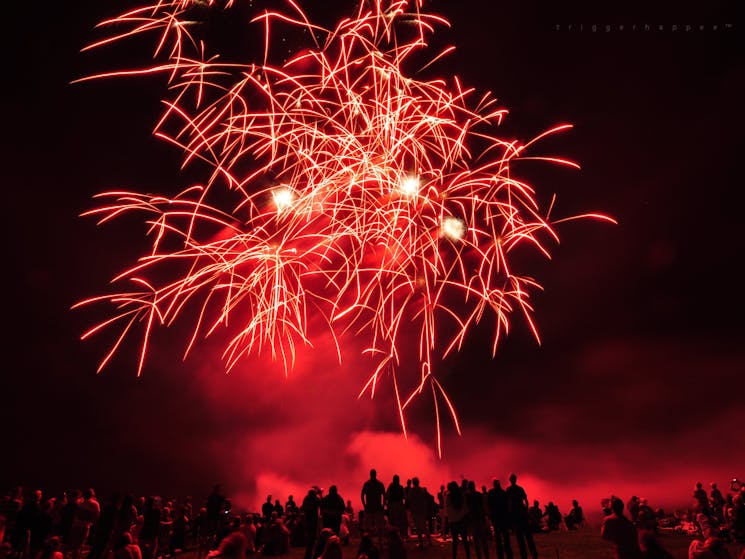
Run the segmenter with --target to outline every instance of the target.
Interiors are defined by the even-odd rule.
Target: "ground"
[[[578,532],[554,532],[546,534],[537,534],[535,538],[540,558],[545,559],[615,559],[612,546],[600,538],[599,531],[591,527]],[[435,540],[431,548],[421,551],[417,550],[413,544],[407,544],[408,559],[451,559],[451,543]],[[660,535],[661,544],[677,559],[687,559],[689,546],[692,538],[681,535]],[[343,559],[353,559],[357,549],[358,541],[354,540],[343,551]],[[729,549],[732,559],[737,559],[745,546],[741,544],[730,544]],[[290,554],[285,559],[303,559],[304,549],[298,548],[291,548]],[[490,559],[497,559],[494,550],[494,542],[490,541]],[[465,553],[460,545],[457,558],[465,559]],[[517,547],[513,542],[513,550],[517,552]],[[476,558],[471,548],[471,558]]]

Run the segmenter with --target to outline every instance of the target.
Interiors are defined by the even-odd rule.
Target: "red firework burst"
[[[402,0],[362,2],[356,12],[329,30],[314,24],[292,0],[285,11],[265,11],[252,21],[262,25],[265,47],[262,59],[249,63],[223,63],[198,36],[200,11],[231,9],[232,1],[158,1],[100,24],[115,33],[87,48],[99,47],[140,34],[155,34],[155,63],[145,68],[97,75],[85,79],[163,73],[171,85],[155,135],[183,149],[184,165],[199,159],[213,171],[205,184],[191,186],[174,197],[111,191],[99,195],[104,205],[85,213],[106,222],[126,212],[142,212],[151,229],[152,250],[115,279],[132,287],[78,303],[108,302],[115,309],[111,317],[85,333],[83,339],[111,326],[120,328],[118,337],[99,367],[103,369],[134,327],[145,325],[137,374],[141,373],[153,327],[170,325],[194,306],[199,309],[186,350],[220,327],[230,333],[223,357],[229,370],[245,355],[267,351],[290,371],[298,345],[310,344],[309,315],[320,317],[335,339],[346,330],[362,336],[376,363],[360,393],[373,395],[381,375],[392,374],[402,428],[406,432],[404,412],[415,396],[429,389],[433,398],[440,450],[440,408],[444,403],[459,431],[457,416],[432,367],[433,359],[459,349],[469,329],[488,313],[494,315],[493,351],[516,311],[526,318],[537,339],[528,296],[538,283],[510,268],[510,252],[526,243],[548,255],[544,240],[557,239],[549,209],[540,209],[531,186],[510,175],[514,160],[537,159],[578,167],[565,159],[526,155],[536,141],[572,126],[557,125],[526,144],[500,138],[496,130],[506,113],[490,94],[464,87],[457,77],[447,80],[420,78],[422,70],[451,51],[450,47],[419,64],[416,73],[403,71],[420,60],[434,27],[448,24],[444,18],[422,12],[421,3]],[[398,343],[412,322],[419,338],[419,370],[414,378],[400,378]],[[274,64],[272,31],[278,24],[292,29],[309,44],[281,63]],[[441,323],[455,324],[454,334],[440,341]],[[225,204],[226,190],[238,201]],[[578,216],[611,219],[595,213]]]

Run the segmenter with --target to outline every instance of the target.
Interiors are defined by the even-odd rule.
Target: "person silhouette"
[[[397,528],[399,533],[399,537],[405,539],[407,535],[407,524],[406,511],[404,507],[404,487],[400,484],[400,479],[398,475],[394,475],[391,483],[387,488],[385,497],[389,524]]]
[[[528,509],[529,503],[526,492],[521,486],[517,485],[517,475],[513,473],[509,477],[510,484],[506,490],[508,509],[510,517],[510,521],[515,534],[521,559],[527,559],[528,551],[533,559],[537,559],[538,555],[532,533],[529,527],[529,522]]]
[[[610,542],[615,546],[616,559],[641,559],[642,553],[638,541],[638,533],[636,528],[632,522],[623,514],[624,506],[622,499],[615,497],[611,499],[611,509],[612,513],[603,520],[601,531],[601,538]]]
[[[331,485],[329,489],[329,493],[321,499],[321,511],[323,527],[329,528],[338,536],[340,532],[342,518],[345,508],[345,503],[342,497],[338,494],[338,490],[335,485]]]
[[[510,525],[506,493],[502,487],[498,479],[494,479],[492,488],[487,494],[487,501],[494,533],[496,547],[497,559],[504,559],[505,555],[508,559],[512,559],[513,555],[510,543],[509,531]]]
[[[448,491],[445,498],[447,515],[452,539],[452,558],[457,559],[458,540],[461,539],[465,548],[466,559],[470,559],[470,551],[468,539],[466,518],[468,511],[465,496],[457,482],[451,481],[447,487]]]
[[[379,544],[382,544],[385,526],[384,505],[385,487],[377,478],[377,473],[375,469],[370,469],[370,477],[363,485],[361,493],[361,500],[363,505],[364,515],[364,529],[369,533],[377,533]]]

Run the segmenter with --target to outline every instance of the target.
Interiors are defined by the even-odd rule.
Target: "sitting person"
[[[338,536],[332,534],[327,540],[325,544],[323,552],[318,559],[342,559],[342,553],[341,542]]]
[[[577,500],[572,500],[572,508],[568,514],[564,518],[566,526],[568,530],[575,530],[582,526],[585,520],[582,507],[579,505]]]
[[[265,545],[263,551],[264,555],[286,555],[289,551],[289,541],[290,531],[279,516],[277,511],[272,511],[269,524],[267,528]]]
[[[207,559],[245,559],[247,547],[247,540],[244,534],[240,532],[232,532],[221,541],[217,549],[212,551],[207,555]]]
[[[128,532],[124,532],[114,544],[113,551],[114,559],[142,559],[142,554],[139,546],[133,543],[132,535]]]
[[[642,556],[641,550],[639,546],[637,530],[633,523],[623,514],[624,504],[620,498],[613,497],[610,505],[612,513],[604,519],[601,531],[601,538],[614,544],[617,559],[640,559]]]
[[[714,537],[710,537],[703,541],[698,539],[692,541],[689,547],[688,559],[732,559],[726,546],[721,539]]]

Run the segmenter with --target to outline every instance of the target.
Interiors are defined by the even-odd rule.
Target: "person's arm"
[[[366,508],[366,493],[365,488],[366,490],[366,485],[363,485],[363,487],[361,493],[361,500],[363,507],[363,509]]]
[[[601,537],[603,540],[610,541],[611,539],[607,526],[606,522],[604,521],[601,527]]]

